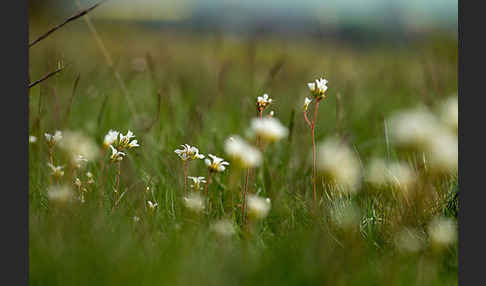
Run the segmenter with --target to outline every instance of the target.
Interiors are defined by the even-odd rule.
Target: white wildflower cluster
[[[458,161],[457,117],[457,104],[454,104],[454,99],[448,99],[442,106],[442,120],[427,109],[423,107],[397,112],[390,119],[390,132],[391,142],[399,148],[425,155],[428,167],[431,171],[441,173],[453,172],[457,171]]]
[[[56,143],[60,142],[63,138],[62,132],[58,130],[56,130],[54,134],[46,133],[44,135],[47,143],[49,147],[52,147],[56,145]]]
[[[129,150],[140,146],[137,139],[132,140],[135,136],[132,131],[128,130],[126,135],[123,135],[121,132],[110,129],[104,138],[103,147],[105,148],[109,147],[111,149],[112,153],[110,157],[111,162],[115,162],[123,160],[123,158],[128,154],[123,150]]]
[[[224,145],[225,151],[231,159],[233,159],[239,167],[244,168],[251,168],[256,167],[260,165],[262,160],[261,152],[256,148],[252,146],[240,137],[236,135],[227,138]]]
[[[325,98],[325,92],[326,92],[328,88],[327,85],[328,81],[326,79],[322,78],[318,79],[317,79],[313,82],[307,84],[308,87],[315,99],[316,98],[318,100]]]
[[[319,144],[318,148],[317,169],[328,180],[325,182],[335,186],[343,192],[354,193],[359,190],[361,175],[360,164],[353,151],[345,144],[338,139],[333,137],[325,140],[325,141]]]
[[[204,161],[210,172],[223,172],[229,164],[230,163],[223,160],[225,159],[223,159],[211,154],[208,154],[208,156],[212,159],[206,158],[205,161]]]
[[[262,95],[264,96],[258,96],[257,99],[256,103],[257,111],[260,112],[261,112],[272,103],[273,100],[270,98],[269,97],[266,93]]]
[[[256,218],[257,219],[261,219],[265,218],[268,214],[271,208],[271,200],[268,198],[263,198],[256,195],[249,195],[247,199],[248,209],[248,214],[252,217]]]
[[[448,98],[440,105],[439,110],[439,117],[443,124],[449,128],[455,133],[457,134],[458,130],[458,100],[457,96],[452,96]]]
[[[183,144],[185,145],[181,145],[182,149],[176,149],[174,152],[179,156],[181,160],[185,161],[192,160],[200,159],[204,159],[205,157],[203,154],[199,154],[199,150],[197,147],[188,145],[189,144]]]
[[[193,182],[190,186],[192,190],[199,191],[203,189],[202,184],[206,183],[205,177],[200,176],[198,177],[189,176],[187,177],[193,181]]]
[[[193,193],[188,196],[189,197],[184,197],[184,206],[188,209],[196,213],[198,213],[202,212],[205,208],[204,202],[203,198],[198,194],[200,193]]]
[[[283,126],[277,118],[271,117],[267,117],[263,118],[253,118],[251,122],[251,129],[255,135],[256,135],[264,141],[270,143],[276,142],[282,139],[288,135],[288,131],[287,127]]]

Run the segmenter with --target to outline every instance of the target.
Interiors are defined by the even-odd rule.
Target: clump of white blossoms
[[[203,189],[202,184],[206,183],[205,177],[200,176],[198,177],[189,176],[187,177],[193,181],[194,182],[190,186],[193,190],[198,191]]]
[[[53,164],[49,163],[47,163],[48,166],[51,170],[51,175],[52,175],[57,178],[59,178],[63,176],[64,175],[64,171],[63,170],[64,166],[54,166]]]
[[[223,160],[225,159],[223,159],[211,154],[209,154],[207,155],[212,159],[207,158],[204,161],[210,172],[223,172],[229,164],[230,163]]]
[[[327,85],[328,81],[326,79],[322,78],[318,79],[317,79],[313,82],[307,84],[309,89],[314,97],[317,99],[322,99],[326,97],[325,94],[328,88]]]
[[[212,223],[210,226],[210,230],[223,237],[230,237],[236,233],[234,224],[230,220],[226,219],[222,219]]]
[[[62,132],[58,130],[56,130],[54,134],[54,135],[47,133],[44,134],[46,140],[49,147],[53,147],[56,143],[60,142],[63,138]]]
[[[103,144],[112,143],[108,146],[112,149],[112,154],[110,157],[111,162],[115,162],[123,160],[127,153],[121,151],[128,149],[129,150],[139,146],[137,139],[131,139],[136,137],[129,129],[125,135],[117,131],[110,130],[106,136]]]
[[[279,120],[273,117],[266,117],[264,118],[253,118],[251,122],[251,130],[260,138],[264,141],[271,143],[276,142],[280,140],[288,135],[288,128],[281,124]]]
[[[29,143],[36,143],[37,141],[37,137],[32,135],[30,135],[29,138]]]
[[[307,97],[306,97],[304,101],[303,110],[306,111],[307,111],[308,107],[312,101],[312,100]]]
[[[360,164],[354,153],[347,145],[343,143],[337,138],[332,137],[319,144],[318,148],[317,169],[328,181],[326,182],[334,185],[344,192],[354,193],[359,189],[361,173],[360,168]]]
[[[205,207],[203,198],[198,194],[200,193],[193,193],[188,196],[189,197],[184,197],[184,206],[190,210],[196,213],[199,213],[203,211]]]
[[[266,93],[262,95],[264,96],[258,96],[257,99],[256,103],[257,111],[260,113],[267,107],[271,104],[273,100],[270,98],[269,97]]]
[[[63,136],[63,140],[59,143],[59,147],[63,150],[69,154],[70,158],[72,164],[76,166],[80,163],[79,159],[82,158],[81,160],[90,161],[94,160],[99,154],[99,149],[96,143],[89,137],[80,132],[74,131],[65,131]]]
[[[368,165],[366,177],[366,181],[374,185],[379,187],[387,185],[390,185],[401,190],[406,191],[413,185],[417,177],[415,173],[407,164],[400,162],[396,162],[386,163],[383,159],[379,158],[373,158]]]
[[[448,98],[440,105],[439,116],[442,122],[454,132],[457,134],[458,130],[458,100],[457,96],[452,96]]]
[[[242,168],[251,168],[259,166],[261,164],[262,158],[260,151],[256,148],[250,145],[244,140],[240,136],[234,135],[225,140],[224,147],[225,151],[231,159],[233,159],[236,163],[236,165]]]
[[[182,149],[176,149],[174,152],[179,156],[181,160],[185,161],[190,160],[203,159],[206,157],[202,154],[199,154],[199,151],[197,147],[188,145],[189,144],[183,144],[185,145],[181,145]]]
[[[263,198],[256,195],[249,195],[247,200],[248,208],[248,214],[253,217],[257,219],[261,219],[265,218],[268,214],[271,208],[271,200],[268,198]]]
[[[48,199],[57,202],[63,203],[69,201],[73,196],[73,192],[71,188],[69,186],[65,185],[54,185],[49,188],[47,192]]]
[[[457,227],[455,223],[451,219],[443,217],[439,217],[441,218],[436,218],[432,220],[428,227],[428,232],[430,241],[434,246],[443,247],[450,245],[456,241],[457,237]]]

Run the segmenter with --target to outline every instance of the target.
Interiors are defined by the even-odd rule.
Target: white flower
[[[257,104],[257,109],[259,112],[263,111],[266,107],[272,103],[272,99],[270,98],[269,97],[266,93],[262,95],[264,96],[259,96],[257,97],[257,101],[256,106]]]
[[[60,186],[56,185],[49,188],[47,193],[49,200],[60,202],[66,202],[72,198],[73,194],[72,190],[69,186],[65,185]]]
[[[205,177],[199,176],[200,177],[195,177],[189,176],[187,177],[193,181],[193,184],[190,185],[191,188],[197,191],[202,189],[202,188],[201,184],[206,183]]]
[[[389,184],[397,188],[406,192],[412,186],[416,179],[416,175],[412,169],[406,164],[401,162],[386,163],[383,159],[373,158],[368,166],[366,180],[370,183],[377,186],[383,186]]]
[[[32,135],[30,135],[29,138],[29,143],[33,143],[37,142],[37,137]]]
[[[432,220],[428,227],[428,231],[431,242],[437,246],[446,246],[451,244],[455,242],[457,238],[457,233],[456,224],[450,219],[443,217],[439,217],[441,218],[436,218]]]
[[[108,148],[108,146],[114,144],[118,137],[119,133],[120,132],[110,129],[106,135],[105,135],[103,144],[104,148]]]
[[[130,140],[135,137],[135,136],[132,131],[128,130],[126,135],[124,135],[120,133],[119,136],[118,144],[114,144],[122,148],[126,148],[130,149],[136,147],[140,146],[139,145],[137,142],[137,140]]]
[[[77,177],[76,177],[74,181],[74,185],[78,186],[76,187],[81,187],[82,183],[80,179]]]
[[[76,165],[81,162],[79,161],[80,155],[83,159],[81,160],[92,161],[99,155],[99,148],[95,141],[91,138],[85,135],[81,132],[75,131],[65,131],[64,133],[63,140],[60,142],[59,147],[70,155],[70,159],[72,164]]]
[[[64,166],[54,166],[53,164],[49,163],[47,163],[48,166],[51,170],[51,175],[55,176],[56,177],[62,177],[64,175],[64,171],[63,170]]]
[[[442,122],[449,128],[457,134],[458,128],[458,98],[455,96],[451,96],[453,97],[450,97],[441,104],[439,112],[439,116]]]
[[[119,151],[111,145],[109,145],[112,151],[112,156],[111,154],[110,158],[113,162],[118,161],[124,160],[123,159],[123,157],[126,156],[126,153]]]
[[[135,147],[139,147],[140,146],[137,141],[138,140],[133,140],[128,144],[128,148],[130,149]]]
[[[62,137],[62,132],[58,130],[56,130],[54,134],[54,135],[47,133],[44,134],[45,137],[47,142],[50,147],[54,146],[54,145],[62,140],[63,136]]]
[[[205,207],[203,198],[197,193],[192,193],[194,194],[190,194],[189,197],[184,197],[184,206],[190,210],[195,212],[198,213],[202,212],[203,211]]]
[[[399,147],[421,152],[426,151],[430,146],[431,139],[441,131],[442,127],[440,123],[435,116],[426,109],[421,107],[409,110],[400,111],[392,115],[389,121],[391,142]]]
[[[329,138],[318,146],[317,168],[326,178],[328,183],[338,186],[343,191],[353,193],[357,191],[360,184],[360,177],[361,175],[359,162],[354,153],[347,145],[341,143],[339,139],[335,138]]]
[[[183,161],[190,160],[200,159],[204,159],[206,157],[202,154],[199,154],[199,149],[194,146],[191,147],[190,145],[186,144],[180,146],[182,146],[182,149],[177,149],[174,151]]]
[[[280,140],[288,135],[288,129],[280,123],[278,119],[271,117],[264,118],[253,118],[251,122],[251,128],[255,134],[264,140],[270,143],[279,141]]]
[[[137,223],[140,221],[140,217],[136,216],[133,216],[133,220],[136,224]]]
[[[224,147],[226,152],[232,159],[236,161],[239,166],[243,168],[251,168],[259,166],[261,164],[262,158],[260,151],[256,148],[248,144],[239,136],[235,135],[230,137],[226,139]]]
[[[306,111],[307,111],[309,104],[313,101],[307,97],[306,97],[304,101],[303,110]]]
[[[224,161],[224,159],[218,157],[211,154],[208,154],[208,155],[212,160],[212,161],[208,158],[205,159],[205,163],[208,167],[211,172],[222,172],[225,170],[225,166],[229,166],[229,162]]]
[[[447,131],[444,131],[430,138],[430,145],[427,149],[426,156],[429,160],[429,166],[432,171],[437,172],[453,172],[457,171],[458,165],[458,142],[457,138],[458,137]]]
[[[223,219],[215,222],[211,224],[210,229],[214,232],[224,237],[229,237],[235,234],[235,227],[231,220]]]
[[[153,202],[149,200],[148,202],[147,200],[147,202],[149,209],[154,210],[155,210],[155,209],[158,205],[158,203],[153,203]]]
[[[268,214],[270,210],[271,206],[271,202],[269,198],[263,198],[256,195],[249,195],[247,199],[248,207],[248,211],[249,215],[257,219],[261,219],[265,218]]]
[[[328,87],[326,85],[328,81],[326,79],[322,78],[318,79],[316,79],[315,82],[309,83],[307,84],[309,89],[312,93],[312,95],[316,97],[317,98],[325,98],[325,92],[326,92]]]
[[[274,117],[275,113],[274,110],[272,110],[270,111],[268,116],[270,117]]]

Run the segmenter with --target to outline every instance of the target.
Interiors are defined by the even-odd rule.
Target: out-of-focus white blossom
[[[205,159],[205,163],[208,167],[211,172],[223,172],[229,164],[230,163],[223,160],[225,159],[223,159],[211,154],[208,154],[208,155],[212,160],[212,161],[208,158]]]
[[[338,138],[333,137],[326,140],[318,145],[317,168],[320,173],[327,179],[326,183],[334,185],[345,192],[353,193],[357,191],[360,185],[361,172],[360,168],[360,164],[353,151],[345,144],[340,142]]]
[[[190,185],[191,188],[196,191],[202,190],[202,184],[206,183],[205,177],[200,176],[198,177],[189,176],[187,177],[193,181],[193,184]]]
[[[456,241],[457,237],[457,227],[455,222],[451,219],[443,217],[439,217],[441,218],[436,218],[432,220],[428,227],[428,232],[430,241],[433,245],[441,247],[451,245]]]
[[[427,151],[426,156],[429,160],[429,167],[432,171],[437,172],[444,172],[444,173],[457,171],[458,165],[458,142],[457,138],[458,137],[447,131],[445,131],[438,134],[431,138],[429,142],[430,146]]]
[[[108,148],[110,145],[114,144],[118,137],[119,133],[119,131],[114,130],[110,129],[107,134],[106,134],[104,138],[103,145],[104,148]]]
[[[273,117],[266,117],[264,118],[253,118],[251,122],[251,128],[254,133],[265,141],[271,143],[276,142],[280,140],[288,135],[288,128],[281,124],[279,120]]]
[[[248,214],[253,217],[257,219],[261,219],[265,218],[268,214],[271,208],[271,202],[269,198],[263,198],[256,195],[249,195],[247,199],[248,207]]]
[[[47,193],[48,197],[48,199],[53,201],[62,203],[65,202],[69,201],[73,196],[73,194],[72,190],[69,186],[65,185],[54,185],[49,188]]]
[[[37,141],[37,137],[32,135],[30,135],[29,138],[29,143],[36,143]]]
[[[188,145],[189,144],[183,144],[185,145],[181,145],[182,149],[177,149],[174,151],[183,161],[199,159],[203,159],[206,157],[202,154],[199,154],[199,151],[197,147]]]
[[[454,132],[457,134],[458,130],[458,100],[457,96],[452,96],[448,98],[441,104],[439,112],[439,116],[442,122],[449,128]]]
[[[72,164],[76,165],[81,162],[79,159],[80,157],[87,161],[93,161],[99,154],[99,148],[93,139],[85,135],[81,132],[75,131],[64,131],[63,138],[59,145],[60,148],[69,154],[70,158]]]
[[[235,227],[231,220],[226,219],[222,219],[215,222],[211,224],[210,229],[217,234],[223,237],[230,237],[235,234]]]
[[[226,140],[224,145],[225,151],[231,159],[235,160],[237,165],[243,168],[251,168],[259,166],[261,164],[262,158],[260,151],[256,148],[250,145],[244,140],[240,137],[236,135],[230,137]]]
[[[200,193],[193,193],[188,196],[189,197],[184,197],[184,206],[190,210],[194,212],[199,213],[203,211],[205,207],[203,198],[198,194]]]

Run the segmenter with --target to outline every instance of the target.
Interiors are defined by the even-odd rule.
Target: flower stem
[[[241,220],[243,225],[245,221],[245,217],[246,201],[246,197],[248,189],[248,180],[250,172],[250,168],[248,168],[246,173],[245,186],[242,198],[242,207],[241,205],[242,216]]]
[[[318,100],[320,99],[316,100],[314,112],[313,116],[313,120],[311,124],[311,132],[312,142],[313,162],[313,172],[312,176],[313,188],[313,195],[315,206],[317,206],[316,182],[316,158],[315,137],[315,126],[317,118],[318,108],[318,107],[320,100]]]
[[[184,196],[186,196],[186,188],[187,174],[187,170],[185,161],[182,161],[183,170],[184,176]]]
[[[104,170],[105,167],[104,162],[105,149],[104,147],[101,151],[100,162],[100,168],[101,172],[100,172],[102,175],[100,185],[98,188],[99,190],[99,199],[98,197],[99,202],[99,206],[101,209],[102,205],[102,201],[103,191],[102,187],[104,184],[105,179]]]
[[[208,178],[205,188],[205,195],[207,198],[208,194],[208,187],[211,182],[211,176],[212,172],[210,170],[208,174]]]
[[[117,168],[116,183],[114,197],[114,204],[115,204],[118,198],[119,186],[120,181],[121,165],[121,161],[118,161],[117,164]],[[114,205],[113,207],[114,209],[116,205]]]

